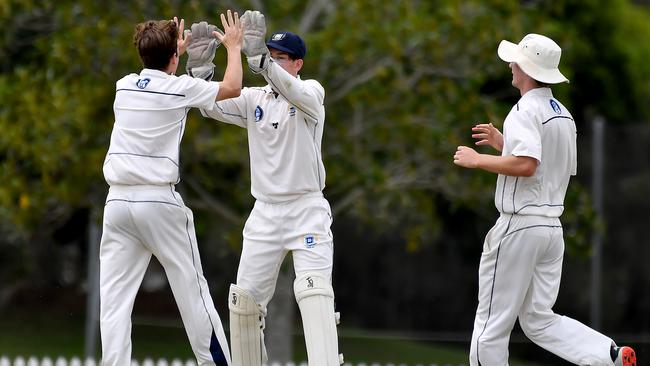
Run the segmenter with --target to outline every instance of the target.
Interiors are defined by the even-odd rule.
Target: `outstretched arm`
[[[320,115],[324,101],[325,90],[316,80],[302,80],[297,78],[290,74],[275,62],[271,61],[267,69],[261,73],[265,79],[274,90],[285,98],[293,105],[299,109],[316,122],[320,119]]]
[[[322,117],[322,108],[324,97],[324,89],[317,81],[303,81],[290,74],[270,58],[270,53],[266,45],[266,27],[264,15],[260,12],[247,10],[241,17],[241,22],[245,25],[244,40],[242,51],[247,57],[249,67],[253,73],[261,74],[273,89],[273,90],[281,95],[297,108],[301,110],[314,121],[318,122]]]
[[[239,19],[237,12],[234,13],[234,19],[232,13],[229,9],[226,16],[221,13],[221,19],[224,30],[224,35],[216,31],[213,33],[227,49],[227,64],[223,80],[220,84],[219,91],[216,98],[217,101],[225,99],[239,96],[241,92],[243,74],[241,60],[241,52],[243,36],[243,27]]]

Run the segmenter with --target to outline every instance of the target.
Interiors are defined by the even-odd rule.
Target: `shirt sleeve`
[[[279,65],[271,60],[266,70],[262,74],[271,87],[291,104],[303,112],[315,123],[322,119],[322,108],[324,101],[324,89],[318,81],[314,80],[302,80],[288,73]]]
[[[542,151],[541,134],[542,123],[537,120],[533,114],[528,111],[524,110],[517,111],[513,110],[508,116],[504,125],[505,133],[504,135],[507,151],[510,155],[531,157],[536,159],[538,163],[541,162]]]
[[[211,108],[202,108],[200,109],[203,116],[208,117],[223,122],[236,125],[247,129],[247,97],[252,91],[247,88],[243,88],[239,97],[226,99],[217,102],[213,101]]]
[[[219,89],[219,82],[208,81],[198,78],[194,78],[187,75],[182,75],[178,77],[184,79],[185,85],[184,92],[187,99],[187,104],[189,107],[193,107],[205,109],[212,109],[214,105]]]

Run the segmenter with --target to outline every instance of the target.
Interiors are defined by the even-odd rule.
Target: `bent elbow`
[[[537,164],[526,164],[523,168],[521,174],[522,176],[527,177],[531,177],[535,174],[537,166],[535,165]]]
[[[226,85],[222,85],[219,91],[217,96],[217,100],[222,100],[226,99],[235,98],[241,95],[241,88],[239,87],[234,87]]]
[[[524,177],[532,177],[534,175],[535,171],[536,170],[532,170],[528,169],[524,171],[522,175]]]
[[[238,97],[241,95],[241,87],[234,87],[236,88],[231,88],[229,91],[229,98],[233,98]]]

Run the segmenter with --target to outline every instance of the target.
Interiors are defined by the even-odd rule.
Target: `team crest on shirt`
[[[555,100],[551,99],[550,100],[550,104],[552,108],[557,114],[561,114],[562,111],[559,105]]]
[[[136,83],[137,87],[141,89],[142,89],[146,88],[148,84],[151,80],[148,78],[144,78],[142,79],[138,79],[138,81]]]
[[[262,108],[258,105],[255,110],[255,122],[259,122],[263,117],[264,113]]]
[[[296,108],[292,106],[289,109],[289,115],[293,117],[294,116],[296,115]]]
[[[316,243],[316,236],[311,234],[304,236],[304,243],[306,248],[310,249],[314,247]]]

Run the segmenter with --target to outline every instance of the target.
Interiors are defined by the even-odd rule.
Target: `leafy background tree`
[[[407,1],[391,4],[367,0],[251,1],[208,2],[143,0],[126,2],[1,0],[0,18],[7,26],[0,41],[0,219],[0,310],[9,308],[27,293],[80,288],[79,299],[83,296],[88,225],[98,222],[107,188],[100,172],[113,121],[114,82],[125,74],[139,71],[140,65],[131,40],[136,22],[182,15],[189,23],[203,19],[215,22],[224,9],[260,9],[266,16],[269,30],[284,29],[303,34],[309,48],[301,75],[321,81],[326,89],[326,130],[322,148],[328,175],[325,193],[334,208],[336,245],[334,280],[338,302],[348,326],[374,330],[470,332],[475,305],[476,273],[482,239],[497,215],[493,205],[494,175],[457,168],[451,162],[456,145],[471,144],[470,127],[477,122],[492,122],[499,126],[519,94],[510,85],[510,70],[495,54],[501,38],[516,42],[529,32],[547,34],[563,47],[562,69],[572,83],[555,87],[553,92],[572,110],[579,130],[581,168],[568,193],[564,221],[568,256],[559,308],[586,320],[588,307],[588,261],[591,234],[598,229],[618,248],[638,269],[609,265],[607,287],[616,289],[616,299],[604,298],[604,308],[618,309],[605,315],[604,327],[620,333],[647,333],[650,321],[641,309],[650,302],[648,294],[634,289],[648,288],[647,252],[636,252],[639,238],[626,234],[643,226],[644,215],[626,218],[624,206],[648,201],[640,189],[648,176],[647,162],[619,157],[620,161],[642,169],[624,170],[631,179],[611,181],[605,207],[617,216],[596,217],[590,198],[590,120],[601,114],[614,126],[647,130],[650,119],[650,68],[646,67],[650,54],[650,15],[646,6],[623,0],[601,1]],[[228,283],[234,280],[244,220],[252,205],[246,135],[242,129],[205,119],[193,110],[182,147],[182,182],[178,187],[195,212],[203,262],[215,298],[224,298]],[[622,152],[635,133],[619,133],[620,140],[608,142],[607,151]],[[245,72],[245,85],[262,85],[262,79]],[[217,51],[216,65],[225,65],[224,51]],[[648,156],[641,148],[634,156]],[[616,192],[628,190],[624,200]]]

